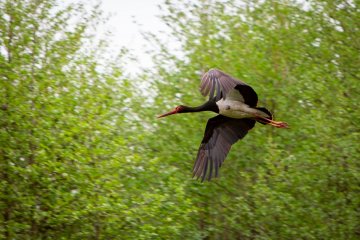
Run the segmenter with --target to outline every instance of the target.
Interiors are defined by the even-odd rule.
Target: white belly
[[[254,117],[254,110],[256,111],[256,109],[251,108],[246,104],[238,101],[234,101],[226,99],[226,100],[221,99],[216,103],[219,109],[219,114],[229,117],[234,118],[245,118]]]

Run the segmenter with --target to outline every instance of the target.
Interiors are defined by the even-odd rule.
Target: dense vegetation
[[[360,117],[358,106],[360,99],[360,26],[359,1],[312,0],[308,1],[242,1],[230,0],[164,1],[161,19],[172,29],[168,37],[178,40],[179,49],[163,44],[154,32],[146,36],[158,47],[151,52],[155,66],[132,78],[123,75],[128,59],[125,49],[117,55],[109,53],[108,43],[92,36],[104,19],[97,5],[92,8],[77,3],[64,7],[54,0],[0,0],[0,239],[360,239]],[[191,179],[191,168],[210,113],[186,114],[159,120],[154,117],[179,104],[197,105],[206,100],[197,91],[201,74],[214,66],[249,83],[260,95],[260,104],[272,110],[277,118],[289,123],[291,128],[286,130],[258,125],[242,141],[236,144],[223,165],[220,178],[204,184]]]

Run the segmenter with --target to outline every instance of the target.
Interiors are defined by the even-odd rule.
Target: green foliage
[[[152,53],[155,67],[132,79],[123,75],[123,66],[127,59],[126,49],[118,55],[109,54],[106,41],[97,41],[92,34],[104,19],[97,6],[89,7],[77,3],[61,8],[55,0],[0,0],[0,239],[359,239],[360,176],[359,165],[360,116],[357,110],[359,99],[359,7],[356,1],[254,1],[164,1],[162,18],[172,31],[169,37],[178,41],[180,48],[176,53],[172,46],[166,46],[152,33],[148,38],[160,47]],[[288,122],[291,129],[284,130],[258,124],[241,142],[234,145],[220,172],[221,177],[211,182],[201,183],[191,179],[191,168],[210,113],[186,114],[159,120],[155,117],[179,104],[198,105],[205,101],[197,91],[201,74],[214,66],[249,83],[258,93],[261,106],[265,106],[275,113],[276,118]]]
[[[119,86],[123,78],[117,66],[100,64],[95,52],[86,53],[83,47],[88,34],[92,29],[88,21],[93,18],[99,19],[100,13],[95,11],[87,13],[81,5],[72,5],[63,9],[58,9],[55,1],[1,1],[1,69],[1,149],[1,224],[0,231],[3,239],[46,238],[79,238],[100,235],[100,218],[108,211],[109,219],[113,219],[115,211],[107,205],[114,187],[118,185],[119,177],[123,170],[119,167],[129,152],[124,146],[122,116],[118,115],[118,110],[124,107],[123,100],[130,97],[127,92],[113,86]],[[77,17],[78,21],[76,25],[70,23]],[[118,193],[115,198],[120,198]]]
[[[281,130],[259,125],[242,141],[234,146],[221,170],[222,178],[204,186],[190,186],[188,194],[195,194],[193,201],[198,208],[197,217],[193,219],[199,222],[200,235],[212,239],[356,239],[359,234],[358,222],[359,192],[359,165],[357,160],[359,156],[359,116],[356,105],[359,95],[359,67],[358,48],[359,28],[357,7],[354,3],[326,1],[311,1],[305,6],[290,1],[274,2],[201,1],[184,3],[169,1],[163,19],[173,28],[173,35],[182,45],[184,57],[169,57],[170,49],[158,57],[155,83],[159,93],[156,104],[162,109],[164,105],[175,105],[181,103],[196,105],[202,101],[196,91],[201,73],[213,67],[217,67],[243,80],[253,86],[260,96],[260,104],[269,107],[275,114],[276,118],[287,121],[290,125],[290,130]],[[177,159],[193,159],[199,142],[208,114],[199,114],[192,116],[177,116],[162,122],[155,136],[167,136],[171,141],[166,149],[160,151],[168,161],[168,155],[174,155],[174,149],[189,149],[191,153],[178,154]],[[175,66],[175,70],[166,72],[164,66]],[[191,169],[191,161],[186,168]]]

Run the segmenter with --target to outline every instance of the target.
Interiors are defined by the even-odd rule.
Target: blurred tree
[[[102,222],[105,213],[110,208],[106,205],[111,199],[112,184],[117,184],[110,176],[117,178],[121,172],[112,170],[125,160],[124,136],[121,131],[124,116],[119,115],[117,111],[125,107],[123,101],[131,96],[125,91],[120,91],[119,84],[125,84],[119,67],[107,61],[103,42],[96,42],[90,34],[94,26],[102,21],[101,14],[95,6],[90,12],[81,4],[72,4],[66,7],[60,7],[56,1],[6,1],[0,1],[0,56],[1,132],[0,136],[1,148],[0,160],[1,196],[1,222],[0,231],[2,239],[68,238],[75,235],[79,238],[92,236],[97,239],[103,229]]]
[[[0,144],[0,190],[0,239],[150,239],[160,237],[182,236],[179,229],[186,229],[190,237],[188,215],[192,210],[182,185],[182,179],[173,177],[176,168],[161,167],[161,161],[155,156],[140,154],[143,139],[148,135],[151,127],[148,122],[141,121],[142,100],[136,96],[140,93],[123,74],[121,63],[128,59],[126,51],[121,52],[119,56],[109,53],[106,40],[97,40],[93,34],[105,18],[97,6],[90,7],[77,3],[64,7],[56,1],[51,0],[37,1],[33,0],[11,1],[0,1],[0,85],[0,115]]]
[[[204,185],[192,183],[186,188],[198,210],[191,218],[197,223],[202,237],[209,239],[292,239],[297,238],[356,239],[359,234],[358,222],[359,192],[359,165],[357,161],[359,154],[359,118],[355,105],[359,96],[359,53],[359,29],[357,3],[342,1],[311,1],[300,3],[293,1],[166,1],[162,18],[172,30],[172,36],[181,44],[182,56],[173,55],[171,46],[155,53],[157,65],[153,72],[154,85],[158,94],[155,103],[161,109],[182,103],[196,105],[203,101],[197,91],[200,75],[212,67],[217,67],[243,80],[253,86],[260,96],[260,105],[264,105],[290,123],[291,129],[284,131],[262,126],[254,129],[231,153],[223,166],[221,179]],[[196,155],[197,145],[200,141],[209,114],[174,116],[162,122],[156,133],[157,142],[162,141],[157,136],[167,136],[164,141],[171,141],[166,148],[159,150],[158,156],[176,164],[184,162],[184,169],[191,169],[191,161]],[[152,41],[160,41],[153,36]]]
[[[93,34],[105,19],[97,6],[90,7],[77,3],[64,7],[54,0],[0,0],[0,239],[357,239],[359,235],[360,180],[358,159],[360,155],[359,140],[360,117],[356,105],[359,99],[359,7],[357,1],[242,1],[232,0],[164,1],[162,19],[172,31],[169,37],[178,41],[177,49],[164,43],[152,32],[146,36],[158,47],[152,54],[155,66],[132,78],[124,76],[122,63],[128,61],[125,49],[119,55],[109,54],[106,40],[96,40]],[[191,179],[191,169],[207,120],[214,114],[204,113],[175,116],[160,120],[154,118],[178,104],[197,105],[205,101],[197,91],[201,74],[212,67],[217,67],[249,83],[259,93],[260,103],[291,124],[288,131],[260,125],[250,132],[244,140],[235,145],[222,167],[220,179],[204,184]]]

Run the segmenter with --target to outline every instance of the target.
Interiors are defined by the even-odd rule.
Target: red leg
[[[256,120],[265,124],[266,124],[279,128],[288,128],[288,124],[286,122],[276,121],[262,117],[258,116],[257,115]]]

